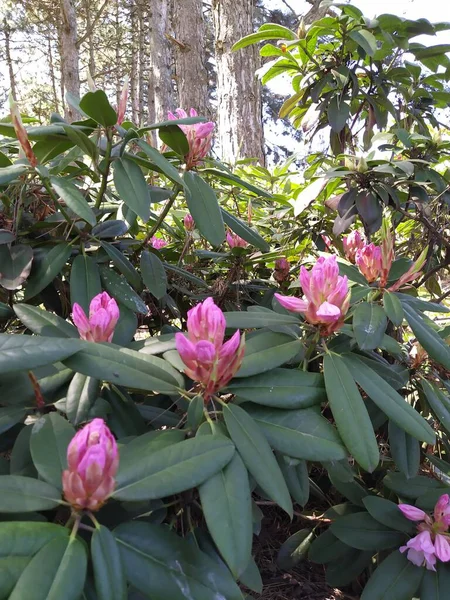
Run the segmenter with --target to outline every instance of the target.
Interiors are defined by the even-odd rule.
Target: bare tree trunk
[[[139,76],[138,107],[138,119],[142,122],[144,114],[144,93],[145,79],[147,75],[145,56],[145,29],[144,10],[143,5],[139,2],[137,4],[138,18],[139,32],[138,55]]]
[[[11,55],[10,41],[11,31],[7,22],[5,18],[3,23],[3,27],[5,39],[5,56],[8,68],[10,84],[10,91],[13,98],[17,101],[17,91],[15,77],[14,72]]]
[[[132,122],[139,125],[139,109],[138,86],[138,58],[139,60],[138,51],[139,47],[138,38],[136,12],[136,6],[133,1],[130,6],[131,42],[131,62],[130,85],[130,96],[132,112]]]
[[[264,149],[261,90],[260,84],[256,77],[255,72],[259,65],[258,47],[253,46],[231,53],[231,48],[239,39],[253,31],[253,14],[254,4],[253,0],[240,0],[238,8],[235,0],[213,0],[212,4],[215,33],[215,53],[217,65],[218,134],[220,151],[223,161],[234,162],[240,158],[254,158],[264,164]]]
[[[94,28],[92,23],[91,14],[91,0],[86,0],[85,3],[86,25],[86,32],[88,44],[88,51],[89,55],[88,68],[89,74],[95,82],[96,67],[95,54],[95,45],[93,37]]]
[[[173,15],[174,40],[173,46],[175,61],[175,73],[179,106],[187,110],[192,107],[196,109],[200,115],[207,116],[211,114],[208,97],[208,75],[205,62],[206,55],[205,48],[206,29],[203,14],[203,0],[175,0]]]
[[[70,93],[77,97],[80,96],[79,56],[77,42],[77,24],[74,0],[61,0],[61,13],[62,17],[61,34],[61,72],[65,93]],[[65,102],[65,117],[69,122],[78,119],[79,115],[75,109]]]
[[[150,7],[148,39],[149,47],[149,59],[150,69],[148,86],[148,123],[167,119],[167,111],[172,108],[172,86],[171,57],[169,41],[166,35],[169,31],[169,0],[152,0]]]
[[[50,25],[48,28],[47,39],[48,46],[47,47],[47,54],[49,65],[49,72],[52,88],[53,96],[53,100],[55,107],[55,112],[59,113],[59,104],[57,91],[55,70],[53,58],[52,39]]]
[[[120,65],[120,50],[122,42],[122,37],[120,27],[120,13],[119,0],[116,0],[115,5],[115,27],[116,31],[115,42],[115,55],[116,79],[115,83],[116,91],[116,104],[117,108],[119,105],[122,86],[121,83],[121,74],[122,76]]]

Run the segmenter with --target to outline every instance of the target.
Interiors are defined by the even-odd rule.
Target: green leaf
[[[288,489],[276,460],[265,437],[255,422],[246,411],[235,405],[230,404],[223,407],[225,422],[230,435],[245,465],[258,484],[270,498],[277,502],[291,517],[292,513],[292,505]]]
[[[98,600],[127,600],[128,596],[124,567],[121,559],[120,552],[117,541],[110,531],[104,526],[97,527],[91,538],[91,553],[94,572],[95,586]]]
[[[236,51],[258,42],[271,39],[278,39],[292,40],[296,39],[295,33],[287,28],[277,24],[268,23],[266,28],[262,30],[261,28],[255,33],[250,34],[242,38],[232,46],[232,51]]]
[[[0,373],[8,373],[21,370],[29,370],[65,359],[78,351],[81,347],[81,341],[73,339],[65,339],[49,338],[38,336],[33,336],[0,334]]]
[[[199,487],[199,491],[203,512],[208,529],[219,551],[236,579],[246,568],[251,557],[252,539],[252,527],[251,494],[247,470],[240,456],[236,453],[226,467],[221,471],[207,480]]]
[[[85,154],[96,160],[98,153],[97,147],[93,141],[84,133],[79,129],[70,125],[62,124],[62,126],[68,138],[77,146],[82,149]]]
[[[310,492],[310,488],[307,463],[303,460],[299,460],[297,465],[291,465],[287,464],[286,460],[282,455],[278,461],[289,491],[293,499],[302,506],[305,506],[308,501]]]
[[[241,575],[239,579],[241,584],[260,595],[263,589],[263,583],[260,572],[256,564],[255,559],[251,558],[245,570]]]
[[[246,342],[244,359],[241,367],[235,377],[241,378],[258,374],[279,366],[291,360],[301,351],[303,347],[300,340],[293,340],[291,336],[285,334],[272,332],[263,332],[248,338]]]
[[[403,307],[405,313],[405,317],[413,332],[419,342],[429,355],[432,358],[448,370],[450,370],[450,348],[446,342],[440,338],[438,334],[426,324],[424,319],[420,314],[415,312],[405,301]]]
[[[293,315],[276,313],[275,311],[266,310],[262,311],[248,311],[232,311],[224,313],[225,315],[227,327],[232,328],[246,328],[251,329],[275,326],[292,325],[299,325],[300,321],[298,317]]]
[[[154,148],[144,141],[140,139],[137,143],[139,147],[143,150],[154,164],[170,179],[184,188],[184,182],[179,173],[177,169],[161,154]]]
[[[398,469],[408,478],[412,478],[418,474],[420,463],[420,445],[418,440],[412,437],[399,427],[393,422],[389,420],[389,444],[391,455]]]
[[[104,91],[100,90],[93,92],[89,92],[83,96],[79,103],[81,110],[95,121],[105,127],[111,127],[117,123],[117,115],[115,111],[111,106]]]
[[[439,488],[443,485],[438,481],[424,476],[418,476],[408,479],[401,473],[394,472],[390,472],[383,478],[383,484],[398,495],[402,497],[416,499],[432,490]]]
[[[68,538],[70,532],[67,528],[51,523],[10,521],[10,522],[0,522],[0,558],[12,556],[30,557],[34,555],[43,547],[55,538]]]
[[[447,433],[450,431],[450,399],[434,384],[424,379],[421,383],[422,388],[424,392],[429,405],[438,422]]]
[[[377,47],[377,41],[374,35],[369,31],[365,29],[354,29],[347,35],[352,39],[363,49],[368,56],[373,57],[378,48]]]
[[[391,321],[397,327],[401,325],[403,321],[404,317],[404,313],[402,305],[398,297],[391,293],[386,290],[383,295],[383,305],[386,315]]]
[[[359,464],[367,471],[372,472],[378,464],[379,460],[378,446],[370,419],[363,401],[353,378],[342,358],[335,354],[329,353],[324,358],[324,371],[325,385],[330,406],[339,432],[346,446]]]
[[[319,461],[327,461],[338,460],[346,458],[347,454],[335,429],[319,412],[311,408],[295,410],[283,410],[249,405],[245,407],[247,412],[259,426],[270,444],[275,450],[292,457],[301,459]]]
[[[8,244],[14,241],[15,239],[15,234],[12,232],[8,230],[4,229],[0,229],[0,244]]]
[[[122,467],[117,476],[117,488],[113,494],[114,498],[124,501],[133,501],[163,498],[196,487],[215,474],[228,464],[234,453],[234,447],[228,439],[224,437],[205,436],[190,439],[162,449],[150,456],[137,454],[133,465],[124,471]]]
[[[436,565],[436,572],[425,570],[420,589],[419,597],[425,600],[445,600],[450,586],[450,568],[448,564],[438,562]]]
[[[48,337],[65,338],[78,338],[79,334],[75,327],[60,317],[47,311],[34,306],[21,303],[13,306],[14,311],[23,324],[34,333]]]
[[[318,537],[313,541],[309,549],[308,556],[309,560],[315,563],[324,564],[337,560],[348,551],[349,547],[332,534],[331,530],[328,528]]]
[[[8,184],[13,181],[26,172],[28,168],[27,165],[19,164],[15,164],[1,168],[0,169],[0,186],[4,186]]]
[[[60,502],[60,490],[46,482],[27,477],[15,475],[0,475],[0,512],[5,513],[30,512],[44,510],[48,510],[56,507]]]
[[[116,267],[125,277],[131,286],[138,290],[142,289],[142,282],[140,276],[128,258],[117,248],[112,244],[102,241],[101,245],[108,255]]]
[[[87,420],[89,413],[98,395],[99,389],[99,384],[98,380],[80,373],[76,373],[71,382],[67,391],[66,402],[66,411],[67,417],[72,424],[77,425]]]
[[[353,329],[357,343],[361,350],[371,350],[380,346],[384,336],[387,324],[387,318],[381,306],[372,303],[362,302],[355,309],[353,315]]]
[[[90,301],[97,295],[102,292],[99,269],[96,262],[91,258],[84,255],[77,255],[73,261],[70,276],[70,295],[72,307],[75,302],[82,307],[86,314],[88,314]]]
[[[186,191],[185,195],[188,208],[193,218],[200,233],[214,246],[220,246],[223,242],[225,238],[225,232],[222,215],[216,195],[213,189],[197,174],[191,171],[187,171],[184,176],[184,182],[186,186]]]
[[[339,539],[346,544],[360,550],[368,550],[377,551],[399,546],[406,541],[405,535],[379,522],[367,513],[362,512],[348,515],[347,515],[336,520],[330,527],[331,532]]]
[[[264,252],[270,252],[270,245],[255,231],[245,224],[242,220],[221,208],[222,217],[224,222],[229,226],[231,230],[252,245]]]
[[[176,153],[180,156],[183,157],[188,154],[189,150],[189,143],[185,134],[179,126],[175,124],[171,124],[159,128],[159,135],[160,139]]]
[[[43,256],[36,268],[32,270],[30,277],[29,277],[25,291],[24,300],[26,301],[35,296],[51,283],[58,275],[66,263],[72,252],[72,247],[68,244],[62,243],[55,246]]]
[[[13,407],[4,407],[0,408],[0,433],[7,431],[13,427],[14,425],[23,420],[26,415],[28,410],[22,407],[11,406]]]
[[[395,423],[402,429],[418,440],[433,444],[435,440],[435,434],[431,427],[415,409],[381,377],[364,362],[355,355],[350,355],[342,359],[356,381],[363,389],[377,406]]]
[[[246,189],[252,192],[257,196],[272,199],[272,194],[266,191],[261,188],[257,187],[246,181],[229,172],[228,170],[224,171],[217,169],[206,168],[202,170],[202,173],[208,174],[212,175],[221,180],[232,185],[236,185],[241,188]]]
[[[26,245],[16,244],[10,248],[5,245],[0,245],[0,285],[8,290],[14,290],[24,283],[30,274],[33,258],[33,251],[31,247]]]
[[[157,299],[160,299],[167,294],[167,278],[163,264],[157,255],[146,250],[141,253],[141,258],[140,263],[142,276],[144,283],[148,289]]]
[[[31,455],[35,466],[42,479],[60,490],[62,489],[62,473],[67,467],[67,448],[75,433],[74,428],[63,418],[56,411],[38,419],[33,426],[31,433],[30,444]]]
[[[289,571],[295,567],[300,562],[305,559],[314,537],[314,533],[307,529],[302,529],[292,535],[283,543],[278,552],[276,560],[277,564],[281,569]]]
[[[0,396],[4,405],[31,405],[36,397],[27,369],[19,372],[15,371],[7,375],[5,374],[0,377]],[[52,394],[65,383],[72,374],[71,370],[65,368],[60,362],[55,365],[50,364],[33,370],[33,373],[37,380],[41,391],[44,398],[51,397]]]
[[[333,96],[328,106],[327,113],[329,123],[333,131],[337,133],[341,132],[344,128],[350,116],[350,107],[347,103],[343,101],[339,101],[339,98],[337,96]]]
[[[134,312],[145,314],[148,312],[148,307],[142,299],[127,282],[124,277],[118,274],[113,270],[106,266],[102,266],[100,269],[101,278],[104,285],[112,297]]]
[[[189,405],[187,411],[187,425],[190,430],[196,431],[200,425],[204,417],[204,400],[202,395],[198,395],[190,400]]]
[[[326,397],[323,376],[317,373],[311,373],[294,369],[276,368],[264,373],[250,377],[235,379],[229,384],[226,389],[244,399],[258,404],[280,408],[292,409],[301,408],[307,408],[325,401]]]
[[[149,189],[141,168],[133,161],[127,158],[120,158],[115,160],[113,164],[114,176],[114,183],[117,191],[122,200],[144,221],[148,221],[150,214],[150,196]]]
[[[83,195],[80,191],[69,179],[57,177],[51,177],[50,182],[52,187],[59,196],[73,212],[92,226],[92,227],[96,225],[96,218],[94,213]]]
[[[77,372],[99,379],[134,389],[140,389],[148,391],[158,391],[162,393],[172,394],[176,393],[178,389],[183,387],[183,377],[163,359],[110,344],[100,344],[80,341],[81,350],[67,361],[67,366]]]
[[[128,581],[143,594],[153,600],[186,600],[186,590],[189,599],[196,600],[243,600],[242,594],[228,571],[186,540],[179,537],[165,526],[145,523],[130,522],[121,525],[115,529],[114,534],[118,542]]]
[[[325,580],[328,585],[333,587],[340,587],[348,585],[357,580],[362,571],[371,565],[372,559],[373,551],[362,551],[351,548],[348,548],[345,554],[337,560],[329,563],[326,569],[326,575]]]
[[[64,539],[57,537],[44,546],[33,558],[26,567],[9,597],[9,600],[23,600],[28,597],[37,600],[79,600],[85,581],[87,566],[87,557],[85,548],[82,542],[75,538]]]
[[[405,517],[400,510],[397,504],[384,498],[377,496],[366,496],[363,500],[364,505],[371,516],[380,523],[390,528],[404,533],[411,534],[415,531],[415,525]]]
[[[360,600],[410,600],[414,597],[416,592],[420,585],[425,569],[419,568],[409,561],[405,555],[396,550],[388,556],[374,572],[365,587]]]

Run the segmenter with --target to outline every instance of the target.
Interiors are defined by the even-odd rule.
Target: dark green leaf
[[[376,570],[371,577],[365,587],[360,600],[411,600],[414,596],[420,585],[425,569],[419,568],[409,561],[405,555],[396,550],[386,558]]]
[[[45,482],[30,478],[16,475],[0,475],[0,513],[7,513],[28,512],[52,509],[56,507],[60,502],[60,498],[61,494],[60,490]]]
[[[116,267],[125,277],[132,287],[138,290],[142,289],[142,283],[141,278],[131,262],[120,250],[110,243],[105,242],[101,242],[101,245],[108,255]]]
[[[420,445],[418,440],[412,437],[399,427],[393,422],[389,420],[389,444],[392,457],[398,469],[408,478],[412,478],[418,474],[420,463]]]
[[[118,545],[115,538],[109,530],[103,526],[99,526],[94,532],[91,539],[91,553],[94,572],[96,593],[99,600],[125,600],[128,598],[126,581],[123,563],[122,562]]]
[[[357,305],[353,314],[353,330],[358,344],[361,350],[371,350],[380,346],[387,326],[387,318],[381,306],[371,303],[363,302]]]
[[[350,106],[344,101],[340,101],[337,96],[333,96],[328,106],[327,114],[329,123],[333,131],[337,133],[341,132],[344,128],[350,116]]]
[[[75,432],[74,428],[63,418],[55,412],[53,412],[39,419],[33,426],[30,441],[30,449],[32,458],[35,466],[40,476],[46,481],[60,490],[62,487],[62,471],[67,468],[67,448]]]
[[[167,294],[167,278],[163,264],[156,254],[144,250],[141,255],[141,259],[140,263],[142,276],[144,283],[148,289],[157,299],[160,299]]]
[[[68,244],[62,243],[55,246],[42,257],[37,267],[33,269],[27,283],[24,299],[26,301],[35,296],[51,283],[59,274],[66,263],[72,252],[72,247]]]
[[[74,213],[92,226],[96,226],[96,217],[79,188],[74,185],[69,179],[57,177],[51,177],[50,180],[52,187],[59,196]]]
[[[338,560],[328,563],[326,570],[326,575],[325,579],[327,584],[333,587],[340,587],[348,585],[357,580],[362,571],[371,565],[372,559],[373,551],[360,551],[349,547],[346,552]]]
[[[228,212],[222,208],[221,209],[223,220],[230,228],[233,231],[243,239],[263,252],[270,252],[270,245],[255,231],[245,224],[242,220]]]
[[[425,571],[421,584],[419,597],[424,600],[445,600],[450,586],[450,568],[448,564],[438,562],[436,565],[436,572],[428,570]]]
[[[450,347],[436,332],[427,325],[424,319],[420,314],[416,312],[405,302],[403,305],[406,319],[418,341],[431,357],[447,369],[450,370]]]
[[[70,277],[70,294],[72,306],[76,302],[82,307],[87,315],[89,312],[89,305],[94,296],[98,295],[102,290],[99,271],[96,262],[91,258],[85,255],[78,255],[73,261]]]
[[[290,570],[296,566],[300,562],[305,559],[311,544],[314,537],[314,533],[307,529],[302,529],[290,536],[282,545],[278,552],[276,560],[278,566],[284,570]]]
[[[137,143],[141,149],[145,152],[150,159],[167,177],[184,188],[184,183],[177,169],[161,154],[154,148],[144,141],[140,139]]]
[[[111,106],[104,91],[100,90],[93,92],[89,92],[83,96],[79,103],[81,110],[95,121],[105,127],[111,127],[117,123],[117,115],[115,111]]]
[[[17,423],[24,419],[28,411],[22,407],[11,406],[9,407],[0,407],[0,433],[7,431],[13,427]]]
[[[75,327],[60,317],[47,311],[34,306],[21,303],[23,304],[15,304],[13,308],[15,313],[25,326],[34,333],[48,337],[65,338],[78,338],[79,334]]]
[[[288,465],[284,456],[280,456],[278,462],[290,493],[293,499],[302,506],[305,506],[308,501],[310,492],[310,488],[307,463],[303,460],[299,460],[297,465]]]
[[[308,554],[308,559],[315,563],[324,564],[337,560],[348,551],[349,547],[338,539],[328,528],[318,537],[311,544]]]
[[[227,327],[232,328],[247,328],[251,329],[256,328],[260,328],[274,326],[293,325],[297,325],[301,322],[298,317],[294,315],[276,313],[275,311],[250,311],[246,311],[226,312],[225,315]]]
[[[291,336],[285,334],[272,332],[269,331],[260,333],[249,338],[246,342],[244,358],[241,367],[235,377],[246,377],[262,373],[279,366],[293,359],[303,348],[299,340],[293,340]]]
[[[411,534],[413,533],[416,525],[404,517],[397,504],[384,498],[377,496],[366,496],[363,500],[364,505],[371,516],[380,523],[390,528],[404,533]]]
[[[99,389],[99,384],[98,380],[80,373],[76,373],[71,382],[67,391],[66,404],[66,412],[68,420],[74,425],[78,425],[88,418],[89,412],[95,401],[98,395]]]
[[[184,182],[186,186],[186,200],[188,208],[201,234],[214,246],[220,246],[223,242],[225,238],[225,232],[222,215],[215,192],[199,175],[191,171],[187,171],[184,176]]]
[[[349,37],[355,41],[365,52],[365,53],[372,58],[377,50],[377,41],[374,35],[369,31],[365,29],[354,29],[349,33]]]
[[[148,312],[148,307],[142,299],[127,282],[124,277],[118,274],[113,270],[103,265],[100,269],[101,278],[104,285],[112,297],[134,312],[145,314]]]
[[[122,200],[144,221],[148,221],[150,214],[150,195],[147,183],[140,167],[132,160],[125,158],[121,158],[114,161],[114,184]]]
[[[0,245],[0,285],[8,290],[14,290],[24,283],[30,274],[33,258],[33,249],[29,246],[19,244],[11,247],[4,245]]]
[[[401,532],[396,531],[374,519],[369,513],[361,512],[342,517],[334,522],[330,527],[331,532],[339,539],[346,544],[360,550],[368,550],[377,551],[399,546],[406,541],[406,536]]]
[[[98,152],[97,148],[94,142],[81,130],[77,128],[70,125],[63,124],[62,126],[65,132],[71,141],[84,151],[83,152],[95,160],[97,158]]]
[[[0,186],[6,185],[13,181],[26,172],[28,168],[27,165],[19,164],[15,164],[1,168],[0,169]]]
[[[49,338],[38,336],[33,336],[0,334],[0,373],[7,373],[22,370],[28,370],[62,360],[77,352],[81,347],[81,340],[67,339]]]
[[[179,126],[175,124],[171,124],[159,128],[159,136],[162,141],[173,150],[180,156],[183,157],[188,154],[189,150],[189,144],[185,134]]]
[[[442,484],[435,480],[424,476],[418,476],[408,479],[401,473],[394,472],[390,472],[383,478],[383,484],[398,495],[402,497],[416,499],[430,491],[439,488]]]

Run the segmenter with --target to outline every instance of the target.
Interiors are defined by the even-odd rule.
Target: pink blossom
[[[300,282],[304,295],[303,299],[287,297],[275,293],[275,296],[282,306],[294,312],[304,313],[305,318],[309,323],[319,326],[322,335],[328,335],[338,330],[343,325],[345,316],[349,308],[350,296],[347,277],[339,276],[339,268],[334,255],[327,257],[320,257],[310,272],[302,265],[300,275]]]
[[[443,562],[450,562],[450,539],[447,533],[450,523],[450,516],[449,495],[443,494],[436,503],[432,518],[422,510],[410,505],[400,503],[399,508],[405,517],[410,520],[418,522],[417,529],[419,533],[408,541],[407,544],[399,549],[402,553],[407,552],[407,558],[414,564],[418,566],[425,566],[429,570],[436,571],[435,566],[437,559]]]
[[[188,170],[201,163],[211,149],[213,132],[215,126],[214,122],[203,122],[189,125],[181,124],[179,126],[186,135],[189,146],[188,154],[185,155],[186,169]],[[168,114],[169,119],[172,120],[187,118],[187,112],[179,107],[174,113],[170,112]],[[197,117],[197,111],[192,107],[190,110],[190,117]]]
[[[128,92],[129,80],[127,75],[125,78],[118,105],[117,114],[117,125],[121,125],[125,117],[128,96]]]
[[[161,238],[157,238],[156,236],[153,236],[150,241],[151,244],[153,248],[159,250],[168,245],[168,242]]]
[[[183,333],[177,333],[175,337],[177,349],[185,366],[186,375],[201,384],[205,401],[222,388],[231,380],[240,367],[243,359],[245,348],[245,337],[237,330],[230,340],[224,343],[225,328],[226,326],[224,314],[220,308],[216,306],[212,298],[207,298],[204,302],[200,303],[188,312],[187,325],[188,332],[186,337]]]
[[[89,319],[86,315],[82,307],[75,302],[73,306],[72,317],[73,321],[79,332],[80,338],[88,341],[99,342],[111,342],[114,332],[114,330],[119,318],[119,309],[116,301],[104,292],[92,298],[89,309]]]
[[[248,244],[246,241],[236,234],[230,231],[227,231],[226,238],[227,242],[231,249],[232,248],[239,247],[244,248],[248,246]]]
[[[361,272],[370,284],[375,281],[380,277],[382,269],[382,255],[381,248],[372,243],[370,243],[357,250],[355,256],[355,261]]]
[[[10,93],[9,99],[11,116],[13,126],[18,140],[22,150],[28,160],[29,163],[32,167],[36,167],[38,163],[37,158],[31,146],[26,129],[23,125],[18,105]]]
[[[184,225],[186,230],[189,231],[193,231],[195,228],[195,223],[193,218],[191,214],[189,213],[187,214],[186,214],[183,220]]]
[[[344,250],[346,257],[350,262],[355,263],[356,255],[358,250],[364,247],[364,241],[359,231],[353,231],[347,236],[343,238],[343,244]]]
[[[277,282],[281,283],[285,281],[289,278],[290,264],[286,258],[283,257],[276,260],[275,263],[274,277]]]
[[[62,477],[64,496],[75,510],[87,510],[96,511],[102,506],[115,489],[115,476],[117,472],[119,460],[117,445],[111,432],[102,419],[96,418],[76,433],[68,447],[67,455],[68,469],[63,472]]]

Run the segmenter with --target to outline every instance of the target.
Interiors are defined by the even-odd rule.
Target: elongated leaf
[[[360,550],[382,550],[394,547],[399,546],[406,541],[406,537],[403,533],[396,531],[385,525],[380,523],[367,513],[362,512],[344,516],[335,521],[330,528],[331,532],[339,539],[346,544]]]
[[[72,248],[66,242],[55,246],[49,251],[43,257],[36,268],[32,270],[26,286],[24,300],[26,301],[35,296],[51,283],[58,275],[66,263],[72,252]]]
[[[60,503],[60,498],[61,494],[59,489],[45,482],[30,478],[16,475],[0,475],[0,512],[7,513],[28,512],[52,509]]]
[[[117,489],[113,492],[113,497],[122,500],[134,501],[161,498],[181,492],[201,484],[228,464],[234,453],[234,447],[228,439],[224,437],[205,436],[190,439],[162,449],[151,455],[136,457],[134,465],[125,471],[121,469],[117,478]]]
[[[397,296],[392,293],[385,291],[383,295],[383,305],[386,315],[391,321],[395,326],[399,326],[403,323],[404,313],[403,308],[401,303]]]
[[[66,413],[69,420],[73,425],[78,425],[87,419],[91,408],[97,397],[99,389],[99,384],[98,380],[80,373],[76,373],[71,382],[67,391],[66,404]]]
[[[291,496],[296,502],[302,506],[305,506],[308,501],[310,492],[310,488],[307,463],[303,460],[298,461],[298,464],[292,465],[287,464],[286,459],[282,456],[279,457],[278,463],[282,472]]]
[[[373,551],[360,551],[349,547],[345,554],[337,560],[329,563],[326,569],[326,583],[333,587],[341,587],[350,584],[357,579],[364,569],[370,566],[372,561]]]
[[[17,423],[23,420],[27,414],[28,410],[22,407],[10,406],[0,408],[0,433],[7,431],[13,427]]]
[[[272,198],[272,195],[268,192],[238,177],[227,170],[225,171],[217,169],[206,168],[202,170],[203,173],[213,175],[217,178],[224,181],[229,184],[234,185],[252,192],[257,196],[268,198]]]
[[[251,495],[247,470],[237,452],[232,459],[224,469],[204,482],[199,488],[199,493],[204,515],[208,529],[219,551],[235,577],[239,576],[246,568],[251,557],[252,535]]]
[[[226,224],[233,231],[243,239],[253,246],[260,249],[263,252],[270,252],[270,245],[256,232],[247,225],[240,219],[236,217],[222,208],[221,210],[223,219]]]
[[[160,299],[167,294],[167,278],[163,264],[156,254],[144,250],[141,255],[141,261],[140,261],[142,277],[147,288],[157,299]]]
[[[413,308],[405,302],[402,303],[405,314],[405,317],[416,337],[419,342],[431,357],[447,369],[450,370],[450,347],[440,337],[437,333],[426,324],[423,318],[419,313],[415,312]]]
[[[143,594],[155,600],[186,600],[186,590],[192,600],[244,600],[242,595],[229,572],[187,541],[179,537],[165,526],[134,522],[121,525],[115,529],[114,534],[118,542],[128,581]]]
[[[434,443],[435,436],[431,427],[413,407],[381,377],[364,362],[354,355],[342,358],[344,363],[350,371],[355,380],[364,390],[376,405],[395,423],[402,429],[415,438],[430,444]]]
[[[96,222],[96,218],[94,213],[81,192],[71,181],[65,178],[55,177],[51,177],[50,180],[52,187],[55,191],[65,203],[73,212],[92,226],[95,226]]]
[[[0,247],[0,285],[9,290],[14,290],[24,283],[30,274],[33,258],[33,252],[32,247],[20,244],[15,245],[10,248],[2,244]]]
[[[308,529],[302,529],[289,537],[282,545],[277,555],[276,561],[279,567],[284,570],[290,570],[300,562],[305,559],[311,544],[314,538],[314,534]]]
[[[231,51],[236,51],[263,40],[276,39],[284,39],[291,40],[295,39],[295,34],[289,29],[279,25],[269,23],[268,27],[255,33],[250,34],[244,37],[234,44]]]
[[[412,478],[418,474],[420,463],[420,445],[417,439],[412,437],[390,420],[389,422],[389,442],[391,455],[398,469],[408,478]]]
[[[414,596],[420,585],[425,569],[418,568],[408,560],[405,554],[395,551],[388,556],[375,571],[369,580],[364,589],[361,600],[411,600]]]
[[[392,529],[408,534],[412,534],[415,528],[414,524],[406,518],[400,510],[397,504],[387,499],[376,496],[366,496],[363,500],[364,505],[371,516],[380,523]]]
[[[107,267],[103,266],[100,271],[102,281],[107,290],[115,299],[134,312],[143,314],[147,314],[148,310],[147,306],[142,299],[133,289],[122,276]]]
[[[1,168],[0,169],[0,186],[6,185],[13,181],[18,177],[26,172],[28,168],[26,165],[18,164],[15,164]]]
[[[339,101],[338,96],[333,96],[328,106],[327,114],[329,123],[332,129],[336,133],[341,132],[344,128],[350,116],[350,106],[344,101]]]
[[[114,161],[114,184],[121,198],[143,221],[148,221],[150,214],[150,196],[149,189],[141,169],[134,161],[126,158],[121,158]]]
[[[271,408],[252,406],[245,406],[247,411],[260,427],[272,447],[282,453],[299,459],[324,461],[339,460],[346,457],[346,451],[336,431],[329,422],[325,419],[314,409],[282,410]]]
[[[19,372],[15,371],[7,375],[2,375],[0,379],[0,396],[2,399],[2,404],[9,405],[20,405],[24,406],[32,404],[36,397],[34,388],[30,379],[29,372],[24,370]],[[33,369],[33,374],[37,380],[42,394],[45,400],[54,392],[64,384],[71,375],[70,369],[66,369],[60,362],[55,365],[51,364]]]
[[[81,341],[73,339],[62,339],[34,336],[0,334],[0,373],[8,373],[21,370],[28,370],[45,365],[51,364],[69,357],[81,348]]]
[[[279,366],[289,361],[302,351],[303,347],[299,340],[293,340],[291,336],[285,334],[272,332],[263,332],[259,334],[251,337],[246,341],[245,353],[242,365],[235,377],[241,378],[258,374]]]
[[[436,566],[436,572],[426,570],[421,583],[419,597],[428,600],[445,600],[450,584],[450,569],[448,564],[444,563],[438,562]]]
[[[100,90],[93,92],[89,92],[83,96],[79,103],[81,110],[95,121],[105,127],[111,127],[117,123],[117,114],[111,106],[104,91]]]
[[[125,600],[128,598],[126,581],[123,563],[122,562],[118,545],[114,536],[106,527],[101,526],[95,530],[91,540],[91,553],[95,580],[95,584],[98,600]]]
[[[365,470],[372,472],[378,464],[379,458],[378,447],[370,419],[363,401],[352,376],[341,357],[335,354],[327,354],[324,358],[324,371],[325,385],[330,406],[339,432],[346,446],[358,462]]]
[[[288,489],[272,451],[265,437],[255,422],[246,411],[237,406],[231,404],[223,407],[223,412],[227,428],[234,443],[247,468],[261,488],[290,515],[292,515],[292,505]]]
[[[301,322],[298,317],[294,315],[280,314],[273,311],[231,311],[225,313],[227,327],[234,328],[260,328],[273,326],[292,325],[297,325]]]
[[[54,314],[31,305],[23,304],[15,304],[13,308],[15,313],[25,326],[34,333],[48,337],[65,338],[78,338],[79,334],[75,327],[60,317]]]
[[[95,237],[102,239],[114,238],[122,235],[127,232],[130,226],[125,220],[117,220],[109,219],[99,223],[93,228],[92,233]]]
[[[87,567],[87,557],[85,548],[81,541],[75,538],[64,539],[57,537],[44,546],[32,559],[23,572],[10,596],[10,600],[22,600],[26,598],[33,598],[33,600],[59,600],[63,598],[69,600],[78,600],[84,586]]]
[[[367,302],[363,302],[356,307],[353,316],[353,330],[359,347],[363,350],[369,350],[377,348],[381,345],[387,324],[387,319],[383,310],[379,305]]]
[[[110,344],[97,344],[80,341],[81,350],[65,363],[70,369],[97,379],[102,380],[132,388],[171,394],[176,392],[177,388],[183,387],[183,380],[181,375],[166,362],[162,359]]]
[[[106,242],[102,242],[101,245],[108,255],[116,267],[133,287],[139,291],[142,287],[142,282],[140,277],[133,265],[123,253],[113,245]]]
[[[365,52],[365,53],[372,58],[377,50],[377,41],[374,35],[369,31],[365,29],[354,29],[349,33],[349,37],[355,41]]]
[[[99,269],[97,265],[92,258],[84,255],[78,255],[73,261],[70,276],[70,294],[72,306],[76,302],[82,307],[87,315],[89,312],[89,305],[94,296],[102,292]]]
[[[171,124],[159,128],[159,136],[162,141],[168,146],[176,152],[179,156],[183,157],[188,154],[189,150],[189,143],[185,134],[179,126],[175,124]]]
[[[74,429],[66,420],[56,413],[51,413],[41,418],[33,425],[30,441],[30,449],[32,458],[35,466],[39,474],[45,481],[59,489],[62,489],[62,471],[67,468],[67,448],[71,439],[75,433]]]
[[[0,558],[12,556],[31,557],[36,554],[39,550],[55,538],[67,539],[70,532],[67,528],[51,523],[10,521],[0,523]]]
[[[416,499],[426,494],[430,491],[434,491],[443,486],[438,481],[424,476],[418,476],[408,479],[401,473],[397,472],[389,472],[383,480],[383,484],[398,495],[402,497]]]
[[[191,171],[187,171],[184,176],[184,180],[186,187],[186,201],[190,212],[201,234],[214,246],[220,246],[223,242],[225,238],[225,232],[222,215],[215,192],[200,176]]]
[[[84,153],[91,157],[91,158],[96,159],[98,154],[97,146],[95,144],[82,130],[76,128],[76,127],[64,124],[62,126],[66,134],[72,142],[82,149]]]
[[[432,411],[439,423],[445,431],[450,432],[450,399],[433,383],[431,383],[426,380],[422,380],[421,384],[429,405]]]
[[[137,143],[139,146],[156,166],[170,179],[184,188],[184,181],[180,176],[178,170],[161,154],[154,148],[144,141],[140,139]]]
[[[320,564],[325,564],[340,559],[348,551],[349,547],[336,537],[329,528],[313,541],[309,549],[308,557],[312,562]]]

